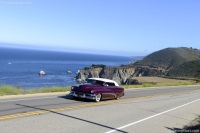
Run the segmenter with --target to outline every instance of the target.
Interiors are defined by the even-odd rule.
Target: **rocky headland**
[[[89,67],[87,67],[79,71],[76,76],[76,80],[78,81],[82,81],[88,78],[106,78],[114,80],[119,83],[122,84],[134,84],[138,82],[134,80],[133,81],[133,77],[144,76],[154,76],[177,77],[186,77],[193,78],[200,77],[200,68],[199,64],[200,58],[200,50],[191,48],[179,47],[181,48],[168,48],[158,51],[155,52],[147,56],[141,60],[127,65],[124,65],[112,67],[103,65],[93,65]],[[189,70],[193,70],[191,74],[191,71],[184,71],[188,69]],[[174,73],[178,70],[180,70],[176,73]]]
[[[78,81],[82,81],[88,78],[105,78],[114,80],[119,83],[122,84],[129,84],[134,81],[130,80],[135,76],[153,76],[162,75],[164,70],[156,68],[147,67],[130,67],[124,66],[114,67],[110,67],[102,65],[92,65],[92,66],[85,68],[78,73],[76,77],[76,78]]]

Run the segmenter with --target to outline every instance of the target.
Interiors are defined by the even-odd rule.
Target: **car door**
[[[115,97],[115,96],[112,91],[112,89],[110,89],[110,86],[104,86],[102,92],[102,98],[105,99],[111,99]]]

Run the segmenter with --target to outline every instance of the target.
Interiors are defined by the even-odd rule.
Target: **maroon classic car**
[[[124,88],[120,87],[119,87],[118,83],[112,80],[101,78],[90,78],[85,81],[88,81],[84,84],[77,86],[72,86],[71,88],[70,95],[71,95],[75,98],[84,98],[94,100],[97,102],[101,101],[99,100],[112,99],[118,99],[123,96],[124,96]]]

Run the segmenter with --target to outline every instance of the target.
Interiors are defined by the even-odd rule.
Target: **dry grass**
[[[194,82],[191,80],[183,80],[171,79],[159,77],[133,77],[133,79],[135,79],[139,81],[141,83],[175,83],[188,81],[189,82]]]
[[[37,89],[32,88],[34,89],[25,90],[21,88],[13,86],[7,85],[3,85],[1,86],[0,87],[0,96],[9,95],[13,95],[28,94],[33,94],[42,93],[57,92],[64,92],[69,91],[71,87],[69,86],[63,87],[55,86],[49,87],[45,87]]]
[[[140,84],[138,85],[120,85],[126,89],[133,88],[137,88],[150,87],[154,87],[169,86],[173,86],[188,85],[198,85],[199,83],[193,80],[183,80],[171,79],[159,77],[134,77],[132,78],[138,80]]]

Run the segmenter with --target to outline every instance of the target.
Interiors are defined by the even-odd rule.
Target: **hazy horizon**
[[[80,49],[76,48],[62,48],[64,49],[53,47],[55,48],[50,47],[38,46],[29,46],[17,44],[0,43],[0,48],[7,48],[20,49],[35,50],[44,51],[61,52],[78,53],[88,54],[101,55],[119,56],[129,57],[134,56],[145,56],[151,53],[143,54],[145,53],[134,52],[136,53],[132,52],[128,53],[127,51],[127,53],[122,51],[114,51],[114,52],[110,50],[102,50],[88,49],[78,48]],[[121,54],[122,53],[124,54]]]
[[[13,56],[11,52],[13,50],[19,53],[20,55],[20,52],[27,52],[25,53],[30,54],[32,52],[36,54],[36,52],[40,53],[41,54],[49,53],[60,54],[72,54],[83,55],[94,56],[105,57],[103,56],[108,57],[115,57],[130,58],[131,60],[131,57],[144,57],[142,56],[136,56],[138,55],[134,56],[129,56],[121,55],[105,54],[107,53],[103,54],[99,53],[81,52],[73,51],[59,50],[47,49],[43,48],[42,49],[40,48],[21,47],[14,47],[0,46],[0,50],[1,52],[0,55],[2,55],[2,52],[3,53],[8,55]],[[1,58],[5,58],[2,56],[1,56]],[[1,51],[2,49],[4,51]]]

